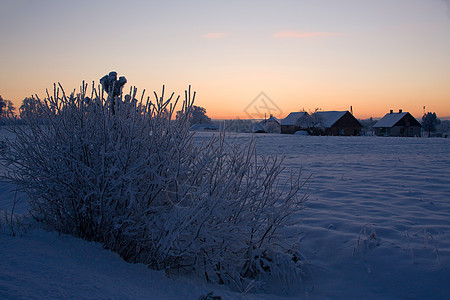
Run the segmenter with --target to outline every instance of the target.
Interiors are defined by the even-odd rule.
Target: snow
[[[375,124],[374,125],[373,127],[392,127],[406,115],[408,114],[407,112],[404,112],[400,113],[391,113],[387,114]]]
[[[262,121],[261,122],[261,123],[272,122],[280,124],[280,120],[279,120],[272,115],[269,118]]]
[[[190,127],[191,132],[192,131],[218,131],[219,129],[218,127],[212,124],[195,124]]]
[[[325,128],[329,128],[330,127],[334,124],[348,112],[346,111],[318,111],[317,114],[320,117]],[[281,121],[281,125],[296,125],[299,118],[300,118],[306,113],[304,112],[291,112],[288,116]]]
[[[321,119],[323,122],[323,126],[326,128],[330,128],[334,124],[348,112],[346,111],[318,111],[317,114]]]
[[[281,125],[296,125],[297,122],[299,118],[300,118],[306,114],[308,114],[305,112],[291,112],[288,116],[281,121]]]
[[[301,167],[305,178],[312,174],[309,186],[309,199],[296,228],[291,228],[303,239],[299,250],[307,260],[311,278],[304,289],[295,290],[284,296],[253,294],[242,295],[223,286],[211,285],[188,278],[167,278],[164,273],[151,270],[140,264],[129,264],[97,244],[84,241],[68,236],[46,231],[35,225],[18,236],[12,237],[3,221],[0,231],[0,299],[35,298],[163,299],[196,299],[210,292],[225,299],[447,299],[450,293],[450,139],[358,137],[327,137],[262,134],[256,135],[258,154],[277,154],[286,156],[284,163],[287,169]],[[15,193],[8,192],[13,186],[0,182],[0,210],[11,209]],[[250,134],[228,134],[228,141],[246,142]],[[25,196],[18,194],[19,204],[16,208],[17,213],[26,213]],[[210,137],[213,133],[199,132],[195,134],[198,140]]]

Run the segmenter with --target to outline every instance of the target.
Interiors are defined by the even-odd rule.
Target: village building
[[[361,135],[362,125],[349,111],[319,111],[310,115],[305,112],[294,112],[289,114],[281,123],[281,133],[294,133],[297,131],[306,131],[312,135],[331,135],[336,136],[340,135],[345,136],[352,136]]]
[[[261,121],[261,125],[263,126],[264,132],[269,133],[280,133],[281,131],[281,129],[280,120],[279,120],[272,115],[269,115],[271,116],[267,119]]]
[[[357,136],[361,135],[362,125],[349,111],[318,111],[316,113],[319,119],[319,124],[322,126],[317,126],[319,130],[319,135],[345,136]]]
[[[420,136],[422,127],[420,123],[408,112],[404,112],[400,109],[398,113],[394,113],[392,110],[381,119],[373,126],[375,135],[380,136],[407,137],[411,137]]]
[[[292,134],[296,132],[296,131],[305,130],[307,126],[302,126],[302,120],[310,115],[306,112],[302,111],[303,112],[291,112],[287,117],[282,120],[281,121],[280,126],[280,130],[282,134]]]
[[[216,126],[212,124],[195,124],[190,127],[190,131],[217,131],[219,130],[218,126]]]

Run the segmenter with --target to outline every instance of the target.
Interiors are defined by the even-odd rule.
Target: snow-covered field
[[[229,290],[222,286],[215,286],[187,278],[168,279],[163,272],[152,271],[141,265],[127,264],[116,255],[103,249],[99,245],[52,232],[47,232],[34,225],[21,236],[12,237],[4,221],[0,230],[0,299],[58,298],[95,299],[196,299],[209,292],[227,299],[450,299],[450,139],[434,138],[325,137],[264,134],[256,135],[258,154],[277,154],[284,156],[287,169],[302,167],[304,179],[312,175],[309,184],[309,199],[296,229],[302,241],[300,250],[307,260],[312,277],[305,288],[284,296],[248,294],[244,295]],[[9,192],[12,186],[0,182],[0,210],[11,210],[15,194]],[[249,134],[230,134],[227,139],[242,142],[249,140]],[[19,194],[20,201],[15,209],[17,213],[26,213],[25,199]],[[211,133],[198,133],[197,139],[207,138]]]

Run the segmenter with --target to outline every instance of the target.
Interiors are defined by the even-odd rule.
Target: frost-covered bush
[[[191,272],[204,276],[208,281],[227,284],[245,290],[252,286],[261,287],[264,282],[278,282],[286,285],[301,280],[303,273],[303,262],[295,244],[296,237],[288,234],[286,229],[300,212],[305,195],[299,192],[303,184],[294,173],[283,181],[279,175],[283,172],[282,159],[276,156],[260,157],[256,155],[254,141],[249,141],[247,145],[227,144],[223,133],[197,144],[189,130],[189,115],[195,96],[186,90],[179,118],[172,120],[179,97],[175,99],[174,93],[165,101],[163,88],[161,96],[154,93],[155,99],[136,99],[136,89],[131,89],[129,95],[111,93],[106,97],[101,87],[95,88],[87,95],[87,85],[83,84],[78,93],[66,95],[61,87],[55,87],[53,95],[40,102],[40,111],[47,121],[44,125],[30,114],[25,117],[26,126],[12,126],[16,139],[6,141],[6,150],[1,153],[1,162],[9,167],[3,178],[14,182],[30,196],[31,213],[38,220],[59,231],[101,243],[107,248],[117,252],[127,261],[144,263],[155,269],[165,269],[169,274]]]

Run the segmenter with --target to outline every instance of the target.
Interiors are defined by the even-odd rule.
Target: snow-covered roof
[[[385,127],[389,128],[392,127],[405,116],[409,113],[405,112],[402,112],[400,113],[389,113],[387,114],[375,124],[374,125],[373,127],[378,127],[376,128]]]
[[[216,126],[212,124],[195,124],[190,127],[191,132],[192,131],[217,131],[219,128]]]
[[[291,112],[288,116],[281,121],[281,125],[296,125],[297,122],[299,118],[303,116],[304,114],[308,114],[305,112]]]
[[[348,112],[346,111],[318,111],[317,114],[322,120],[323,126],[327,128],[331,127],[334,124]]]
[[[328,128],[332,126],[334,124],[348,112],[349,111],[319,111],[315,113],[321,118],[322,124],[324,127]],[[281,125],[296,125],[299,118],[303,116],[307,112],[291,112],[286,118],[281,121]]]
[[[271,115],[270,118],[267,119],[262,121],[261,123],[270,122],[275,122],[279,124],[280,124],[280,121],[276,118]]]

